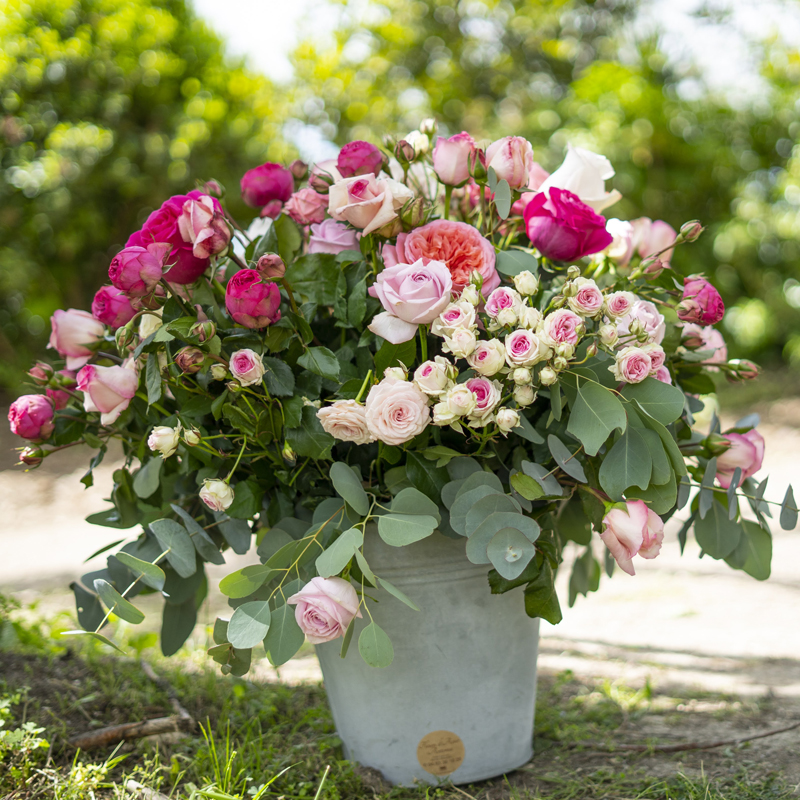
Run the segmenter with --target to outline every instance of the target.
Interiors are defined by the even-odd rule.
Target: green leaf
[[[491,540],[488,545],[487,552],[488,557],[494,567],[501,576],[508,580],[512,580],[520,575],[528,565],[535,554],[535,547],[523,533],[515,528],[502,528]]]
[[[166,555],[167,560],[179,575],[185,578],[194,574],[196,570],[196,555],[194,546],[190,537],[184,527],[174,520],[168,519],[160,519],[149,524],[150,529],[156,537],[163,550],[169,550]]]
[[[670,424],[679,418],[683,410],[685,402],[685,395],[679,388],[650,377],[637,384],[627,384],[622,390],[622,395],[625,399],[635,400],[642,409],[653,418],[664,425]]]
[[[80,625],[87,630],[92,630],[98,628],[103,621],[105,616],[104,610],[97,596],[76,582],[70,583],[70,588],[73,592],[75,597],[77,617]]]
[[[181,507],[174,504],[169,504],[173,511],[180,516],[185,526],[191,537],[193,545],[199,554],[204,560],[217,565],[225,564],[225,560],[219,549],[213,540],[201,525],[187,512]]]
[[[438,522],[442,521],[438,505],[427,496],[415,488],[410,487],[402,490],[393,498],[391,505],[391,512],[395,514],[424,515],[434,517]]]
[[[674,437],[666,427],[645,413],[639,415],[645,427],[656,432],[659,436],[675,473],[678,477],[687,475],[687,470],[684,458],[676,442]]]
[[[497,271],[506,276],[512,277],[526,270],[536,275],[539,267],[538,260],[533,255],[517,249],[509,249],[511,250],[499,251],[496,255],[496,267]]]
[[[384,668],[389,666],[393,659],[393,648],[390,640],[386,633],[375,622],[371,622],[361,632],[358,643],[359,652],[366,663],[370,666],[377,668]]]
[[[498,511],[488,515],[478,524],[469,536],[466,547],[467,558],[474,564],[487,564],[492,562],[488,552],[488,546],[498,532],[504,529],[514,529],[520,532],[531,542],[535,542],[540,534],[540,527],[536,521],[515,511]]]
[[[61,633],[61,636],[87,636],[95,639],[111,647],[119,652],[123,655],[128,656],[127,652],[123,650],[111,640],[101,634],[92,631],[76,630],[66,631]]]
[[[546,468],[539,464],[532,462],[523,460],[520,465],[524,473],[537,481],[547,496],[559,497],[563,495],[563,489],[557,479]]]
[[[511,192],[510,187],[507,181],[504,179],[498,182],[494,190],[494,201],[496,209],[500,218],[504,220],[509,216],[511,205]]]
[[[358,528],[350,528],[342,533],[323,553],[318,556],[315,563],[318,574],[324,578],[328,578],[341,572],[351,560],[363,543],[363,533]]]
[[[540,444],[544,442],[544,438],[538,433],[522,411],[519,416],[519,425],[513,429],[513,433],[525,440],[535,444]]]
[[[652,471],[651,482],[656,485],[666,484],[675,477],[671,464],[659,437],[656,432],[646,428],[642,427],[636,429],[644,439],[647,445],[652,461]]]
[[[437,519],[431,516],[423,515],[410,515],[389,513],[378,518],[378,533],[386,544],[397,547],[408,545],[428,537],[434,532],[438,525]]]
[[[277,238],[278,253],[287,265],[293,261],[295,255],[302,245],[303,241],[302,233],[294,221],[287,214],[280,214],[274,221],[272,227]]]
[[[301,424],[297,427],[286,430],[286,439],[293,450],[299,456],[322,460],[330,458],[330,451],[336,440],[329,434],[324,431],[316,415],[316,409],[312,406],[304,406],[302,410]]]
[[[246,412],[232,403],[225,403],[222,408],[222,412],[224,417],[233,427],[251,437],[255,437],[256,431],[256,420]]]
[[[599,480],[602,487],[613,500],[621,500],[626,488],[635,485],[645,489],[649,486],[652,473],[652,458],[645,439],[637,428],[630,426],[618,440],[604,458],[599,471]]]
[[[390,367],[394,367],[402,365],[408,368],[412,365],[416,356],[416,339],[412,338],[410,341],[396,345],[392,344],[385,340],[375,355],[375,373],[379,378],[383,376],[386,369]]]
[[[292,396],[295,386],[295,380],[291,368],[281,360],[271,357],[264,357],[263,362],[265,369],[264,378],[268,391],[275,397]]]
[[[473,489],[458,495],[450,510],[450,524],[454,531],[459,534],[465,536],[467,535],[466,525],[467,515],[477,501],[487,497],[500,496],[505,496],[489,485],[481,485]]]
[[[248,649],[253,647],[264,640],[270,627],[271,614],[268,600],[247,602],[235,609],[228,624],[227,637],[230,644],[239,649]]]
[[[743,538],[746,543],[746,555],[742,570],[757,580],[765,580],[769,578],[771,571],[771,564],[773,543],[771,534],[756,523],[751,521],[743,521],[744,534]]]
[[[716,472],[717,459],[713,457],[708,462],[705,469],[701,483],[701,487],[698,500],[698,505],[699,515],[701,519],[705,518],[713,503],[715,494],[714,487]]]
[[[333,306],[336,300],[336,290],[338,277],[341,271],[340,265],[337,263],[335,255],[322,253],[303,256],[287,266],[286,278],[292,287],[295,294],[300,296],[319,305],[328,306]]]
[[[739,543],[742,533],[742,527],[737,523],[729,520],[727,510],[717,499],[713,498],[709,512],[704,519],[696,518],[694,524],[695,537],[698,543],[705,553],[716,559],[724,559],[732,553]]]
[[[568,475],[581,482],[587,482],[584,470],[580,462],[575,458],[577,451],[574,454],[557,436],[550,434],[547,439],[548,448],[559,467]]]
[[[144,613],[142,612],[122,596],[109,582],[101,578],[99,578],[94,581],[94,588],[100,598],[109,610],[117,616],[132,624],[140,624],[144,619]]]
[[[779,519],[782,530],[792,530],[796,527],[798,519],[798,513],[793,494],[793,488],[789,485],[782,504]]]
[[[430,461],[436,461],[436,467],[446,467],[449,462],[453,459],[461,456],[460,452],[444,446],[433,446],[423,451],[421,456]]]
[[[145,372],[145,378],[148,401],[148,406],[158,402],[162,395],[162,382],[160,369],[157,354],[151,353],[147,358]]]
[[[330,478],[336,491],[353,509],[356,513],[363,517],[368,514],[370,506],[369,498],[360,480],[352,469],[345,462],[335,462],[330,469]]]
[[[219,590],[227,597],[235,599],[243,598],[252,594],[264,584],[272,575],[277,574],[274,570],[265,565],[250,565],[227,575],[219,582]]]
[[[530,617],[540,617],[554,625],[558,624],[562,618],[562,613],[554,585],[554,579],[552,567],[546,559],[536,579],[527,585],[524,592],[526,614]]]
[[[162,654],[167,657],[175,654],[191,635],[197,620],[197,611],[194,596],[179,604],[165,603],[163,611],[160,642]]]
[[[516,500],[505,494],[496,493],[480,499],[471,506],[466,514],[465,529],[466,536],[471,536],[481,523],[490,515],[500,512],[521,515],[521,508]]]
[[[158,488],[163,459],[157,456],[149,459],[135,474],[133,480],[133,488],[139,498],[147,498],[154,494]]]
[[[264,646],[268,659],[273,666],[280,666],[286,663],[297,653],[304,643],[304,635],[296,620],[294,607],[284,603],[272,613],[269,629],[264,640]]]
[[[234,492],[234,499],[230,506],[226,510],[227,515],[232,518],[242,520],[246,520],[250,519],[261,510],[262,504],[263,490],[255,479],[248,479],[243,481],[240,481],[233,486]]]
[[[510,476],[511,487],[520,495],[527,500],[531,501],[535,501],[545,496],[544,490],[538,482],[531,477],[521,472],[516,472]]]
[[[366,276],[356,283],[351,292],[347,304],[347,321],[354,327],[360,327],[364,319],[366,313],[367,287],[367,281]]]
[[[435,502],[441,497],[441,493],[449,478],[447,470],[431,463],[419,453],[412,451],[407,454],[406,467],[406,472],[408,479],[414,487]]]
[[[676,505],[677,499],[677,482],[674,473],[671,473],[671,477],[669,481],[663,484],[651,484],[647,489],[629,488],[626,492],[626,499],[642,499],[656,514],[663,515],[670,511]]]
[[[159,592],[163,589],[166,578],[164,571],[158,565],[139,559],[124,551],[121,551],[116,554],[116,558],[136,575],[141,577],[142,582]]]
[[[313,373],[334,381],[339,381],[340,365],[338,360],[332,351],[325,347],[309,347],[298,359],[297,364]]]
[[[383,588],[393,596],[412,609],[416,611],[420,611],[420,608],[406,595],[399,589],[392,584],[387,580],[383,578],[379,578],[378,581],[380,586]]]
[[[618,429],[624,432],[627,426],[627,418],[622,404],[610,390],[598,384],[585,382],[577,388],[577,398],[570,414],[567,430],[581,442],[587,455],[594,457],[614,429]]]
[[[227,517],[222,512],[215,512],[215,517],[219,522],[218,529],[222,534],[224,538],[234,552],[240,555],[246,554],[250,546],[252,535],[252,531],[246,520],[240,519],[234,519]]]

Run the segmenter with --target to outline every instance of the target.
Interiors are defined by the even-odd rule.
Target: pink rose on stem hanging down
[[[569,192],[595,211],[599,212],[621,199],[621,195],[616,189],[608,193],[605,189],[605,181],[613,177],[615,172],[610,162],[606,157],[569,144],[563,164],[539,186],[539,192],[547,192],[555,188]]]
[[[112,259],[108,272],[112,285],[130,296],[139,297],[150,294],[162,278],[167,260],[173,247],[168,243],[152,243],[144,247],[135,245],[127,246]]]
[[[524,217],[527,234],[534,246],[547,258],[557,261],[572,261],[603,250],[612,243],[613,237],[605,229],[605,219],[569,191],[553,188],[535,195],[525,208]]]
[[[54,348],[58,353],[66,358],[67,369],[77,369],[86,364],[94,351],[88,346],[102,339],[105,332],[104,324],[85,311],[74,309],[67,310],[57,310],[51,317],[51,333],[49,341],[49,347]]]
[[[374,437],[370,434],[366,420],[366,409],[354,399],[336,400],[332,405],[323,407],[317,411],[317,416],[324,430],[333,437],[341,441],[348,441],[357,444],[366,444],[374,441]]]
[[[115,330],[128,323],[135,316],[136,310],[132,307],[129,296],[123,291],[113,286],[103,286],[97,291],[92,302],[92,316],[99,321]]]
[[[382,250],[382,257],[387,267],[400,263],[412,263],[422,258],[425,263],[432,260],[444,263],[450,271],[455,293],[459,292],[470,283],[473,272],[478,272],[483,280],[481,292],[486,298],[500,283],[500,277],[495,268],[495,251],[493,245],[471,225],[456,221],[436,220],[407,233],[399,233],[396,245],[385,245]]]
[[[296,606],[295,613],[296,621],[310,643],[319,644],[343,637],[354,617],[361,618],[357,593],[349,582],[339,577],[326,578],[315,577],[298,592],[287,599],[287,604]]]
[[[369,431],[374,438],[390,445],[399,445],[411,440],[426,428],[430,420],[430,413],[427,396],[413,383],[391,377],[386,378],[371,388],[366,400],[366,418]]]
[[[193,245],[193,255],[198,258],[205,259],[223,252],[228,248],[231,238],[231,231],[219,207],[215,203],[214,199],[207,195],[203,195],[198,198],[189,198],[185,202],[178,220],[178,228],[184,241]]]
[[[644,558],[653,559],[659,554],[662,545],[664,533],[664,524],[660,517],[647,507],[643,500],[625,501],[626,509],[615,507],[608,511],[603,519],[604,530],[599,536],[622,570],[631,575],[635,574],[632,559],[637,554]]]
[[[242,178],[240,183],[243,200],[249,206],[256,208],[262,208],[272,201],[277,201],[282,204],[288,201],[294,189],[294,177],[290,170],[279,164],[268,162],[246,172]]]
[[[84,393],[84,409],[88,412],[100,412],[102,425],[111,425],[128,406],[137,391],[139,378],[135,363],[132,359],[123,365],[110,367],[87,365],[77,373],[77,389]],[[148,357],[155,358],[155,353]]]
[[[432,323],[449,304],[452,285],[450,272],[442,262],[430,261],[425,265],[421,259],[413,264],[399,264],[386,268],[378,274],[375,284],[369,290],[370,295],[379,299],[386,310],[375,316],[369,326],[370,330],[393,344],[397,344],[411,340],[415,335],[419,325]]]
[[[23,438],[33,441],[39,441],[49,438],[54,428],[54,406],[50,399],[42,395],[23,395],[13,402],[9,408],[8,417],[11,432]]]
[[[251,349],[242,349],[233,353],[229,362],[229,368],[234,378],[239,382],[241,386],[248,386],[260,383],[263,377],[265,370],[263,363],[262,356]]]
[[[516,136],[508,136],[493,142],[486,150],[486,167],[494,170],[499,180],[506,180],[511,188],[519,190],[526,188],[533,165],[533,150],[531,145],[526,139]]]
[[[460,186],[470,179],[469,165],[471,155],[476,151],[476,143],[470,134],[463,132],[448,138],[438,137],[432,155],[434,170],[441,183],[450,186]]]
[[[280,309],[281,296],[277,285],[273,282],[264,282],[258,269],[241,269],[231,277],[226,288],[225,302],[228,312],[234,321],[252,329],[259,329],[278,322],[281,316]]]
[[[721,321],[724,315],[725,309],[724,303],[718,292],[705,278],[699,277],[684,278],[684,292],[682,300],[677,307],[678,318],[686,322],[704,325],[712,325]]]
[[[298,225],[309,225],[313,223],[320,223],[325,220],[328,203],[328,198],[310,188],[303,188],[293,194],[287,203],[284,210]]]
[[[371,174],[377,177],[383,165],[383,156],[376,146],[368,142],[356,140],[345,145],[341,150],[336,161],[336,167],[340,175],[344,178]]]
[[[376,179],[373,174],[344,178],[332,186],[329,191],[328,213],[336,220],[342,222],[346,221],[366,235],[378,230],[398,219],[398,212],[408,201],[413,199],[413,192],[402,184],[390,178]]]
[[[359,251],[358,233],[344,224],[331,219],[326,219],[320,223],[311,225],[308,249],[308,253],[325,253],[336,254],[348,250]]]
[[[739,485],[758,471],[762,465],[765,449],[765,442],[760,433],[753,429],[744,434],[732,433],[723,435],[730,443],[730,448],[717,457],[717,469],[716,476],[720,486],[727,489],[730,485],[736,468],[742,469]]]

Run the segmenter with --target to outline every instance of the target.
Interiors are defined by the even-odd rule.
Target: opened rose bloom
[[[242,269],[235,273],[230,279],[226,288],[225,300],[226,308],[234,321],[252,329],[259,329],[278,322],[281,317],[280,306],[281,298],[279,289],[274,282],[265,282],[257,269]]]
[[[691,323],[683,324],[682,337],[687,346],[704,351],[709,350],[712,354],[703,362],[707,365],[727,362],[727,348],[723,336],[716,328],[709,326],[702,326]],[[708,366],[711,371],[718,371],[718,367]]]
[[[470,415],[471,421],[480,426],[489,424],[493,418],[492,413],[500,403],[502,396],[502,384],[498,381],[492,381],[484,377],[476,377],[466,381],[465,386],[475,395],[475,406]]]
[[[720,486],[727,489],[730,485],[736,468],[742,470],[739,485],[758,471],[762,466],[765,449],[765,440],[755,428],[743,434],[733,433],[723,434],[730,444],[729,449],[717,457],[716,476]]]
[[[182,211],[178,219],[178,228],[184,241],[193,244],[193,256],[203,259],[222,253],[227,249],[231,239],[231,231],[218,204],[214,204],[214,199],[207,195],[203,195],[197,198],[190,198],[185,201]]]
[[[552,354],[550,347],[538,336],[531,331],[524,329],[518,329],[505,337],[505,354],[506,360],[511,367],[521,366],[526,367],[532,366],[549,358]]]
[[[585,325],[581,317],[571,310],[561,308],[544,317],[541,327],[541,335],[545,342],[552,347],[562,344],[576,346],[582,336],[585,329]]]
[[[428,397],[438,397],[445,393],[454,383],[454,379],[457,373],[451,362],[442,356],[436,356],[435,360],[423,362],[414,373],[413,381]]]
[[[649,376],[653,369],[651,358],[643,349],[633,346],[629,346],[617,353],[614,365],[608,368],[617,380],[627,383],[639,383]]]
[[[568,298],[568,304],[571,309],[578,314],[591,317],[595,316],[602,311],[604,303],[604,298],[595,281],[584,277],[580,277],[571,282],[576,292]]]
[[[621,199],[622,195],[617,190],[605,191],[605,181],[613,177],[615,173],[610,161],[606,157],[580,147],[569,145],[563,164],[539,186],[539,192],[546,192],[554,188],[566,190],[579,198],[581,202],[591,207],[594,211],[599,212]]]
[[[412,191],[402,184],[390,178],[377,179],[373,174],[344,178],[331,186],[328,197],[328,212],[335,220],[348,222],[354,227],[361,230],[363,235],[367,235],[393,223],[398,217],[398,211],[414,196]]]
[[[293,194],[285,206],[285,212],[296,222],[301,225],[309,225],[313,223],[321,223],[325,219],[328,203],[328,198],[310,188],[304,188]]]
[[[503,342],[497,339],[491,339],[489,340],[481,340],[477,345],[473,352],[468,356],[467,361],[474,371],[483,376],[490,377],[496,374],[505,366],[506,356],[506,351]]]
[[[251,349],[241,349],[233,353],[230,359],[229,366],[231,372],[241,386],[249,386],[261,383],[265,370],[263,363],[262,356]]]
[[[331,219],[326,219],[320,223],[311,225],[308,249],[308,253],[327,253],[336,254],[348,250],[359,250],[358,233],[346,225]]]
[[[92,302],[92,315],[99,321],[115,330],[130,321],[135,316],[136,311],[132,306],[128,294],[113,286],[103,286],[97,291]]]
[[[430,420],[430,413],[427,396],[413,383],[392,378],[386,378],[371,388],[366,400],[366,419],[371,436],[389,445],[399,445],[411,440],[426,428]]]
[[[477,324],[477,320],[475,307],[471,304],[460,299],[458,302],[449,304],[433,322],[431,326],[431,332],[437,336],[445,336],[452,335],[456,328],[472,328]]]
[[[354,588],[349,582],[339,577],[325,578],[315,576],[300,591],[286,599],[287,604],[295,606],[295,620],[311,644],[321,644],[343,636],[354,617],[361,618],[358,597]]]
[[[42,395],[23,395],[13,402],[9,409],[8,416],[11,432],[23,438],[33,441],[39,441],[49,438],[54,428],[54,406],[51,400]]]
[[[659,344],[663,341],[666,331],[665,318],[651,301],[636,300],[628,313],[617,320],[617,329],[620,339],[626,338],[624,343],[628,344],[632,341],[631,336],[637,326],[646,334],[649,341]]]
[[[317,411],[317,416],[324,430],[338,440],[352,442],[356,444],[366,444],[376,440],[367,427],[365,407],[352,398],[344,400],[338,400],[329,406],[323,407]]]
[[[93,352],[90,346],[104,337],[105,329],[103,323],[96,319],[88,312],[76,309],[56,310],[51,318],[51,333],[49,341],[49,347],[54,348],[58,353],[66,358],[66,364],[69,369],[77,369],[86,364]]]
[[[641,500],[626,501],[624,509],[616,507],[607,512],[603,519],[604,529],[600,537],[620,567],[628,574],[634,575],[633,557],[638,554],[645,558],[655,558],[660,551],[663,538],[663,521]]]
[[[87,412],[100,412],[102,425],[111,425],[128,406],[131,400],[135,395],[138,387],[139,377],[134,359],[130,359],[123,365],[108,366],[90,365],[84,366],[77,374],[77,389],[84,393],[84,407]],[[149,358],[156,358],[154,354]]]

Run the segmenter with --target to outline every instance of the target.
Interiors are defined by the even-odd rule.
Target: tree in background
[[[166,197],[193,188],[196,180],[214,177],[229,187],[231,209],[241,211],[237,176],[260,162],[289,156],[281,136],[286,104],[267,80],[226,59],[221,41],[178,0],[1,0],[0,11],[0,380],[7,386],[13,385],[45,344],[46,319],[58,307],[87,308],[115,252]]]
[[[624,218],[641,209],[676,226],[689,217],[703,220],[709,231],[675,263],[683,273],[712,272],[732,309],[726,321],[733,350],[767,359],[783,350],[800,363],[800,336],[794,333],[800,320],[800,222],[800,158],[792,150],[799,134],[800,56],[775,44],[764,48],[762,71],[768,87],[766,96],[738,110],[708,89],[690,100],[679,89],[688,75],[675,73],[653,39],[636,39],[630,26],[637,4],[607,0],[414,0],[372,0],[359,6],[344,3],[339,27],[328,41],[307,40],[296,50],[297,91],[309,120],[341,143],[353,138],[374,139],[387,129],[404,133],[432,114],[451,132],[467,129],[492,138],[512,133],[526,136],[534,144],[537,160],[550,171],[560,163],[568,140],[606,154],[617,169],[614,184],[626,198],[608,212]]]

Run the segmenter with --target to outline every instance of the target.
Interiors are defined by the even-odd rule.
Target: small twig
[[[71,746],[85,750],[98,747],[106,747],[125,741],[166,733],[187,732],[195,726],[193,720],[175,716],[171,716],[107,727],[95,731],[77,735],[68,741]]]
[[[128,779],[125,784],[126,789],[144,800],[170,800],[167,796],[155,790],[146,787],[132,779]]]
[[[183,719],[190,720],[193,728],[195,723],[194,719],[185,708],[181,705],[174,687],[164,678],[156,674],[151,665],[142,659],[140,663],[141,668],[145,675],[168,695],[172,706],[176,713]]]

